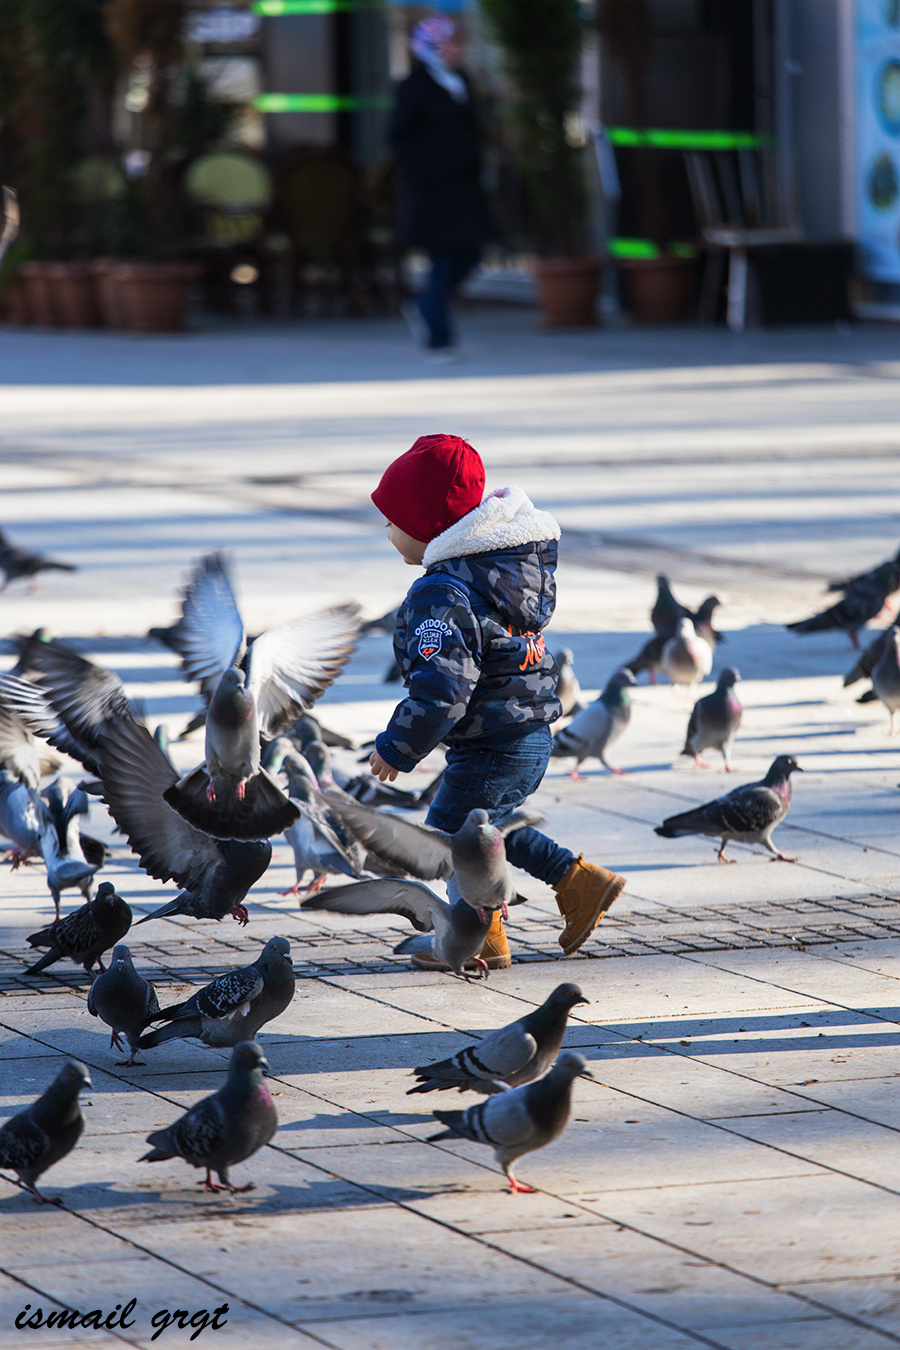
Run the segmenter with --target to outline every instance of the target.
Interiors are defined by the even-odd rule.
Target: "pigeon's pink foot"
[[[211,1173],[208,1169],[205,1181],[197,1184],[206,1192],[217,1193],[224,1192],[230,1188],[213,1182]]]
[[[490,922],[488,914],[485,908],[481,906],[475,907],[475,911],[479,918],[480,922],[484,924]]]
[[[509,913],[507,902],[503,901],[500,908],[501,916],[504,921],[508,921]]]
[[[7,860],[10,862],[11,870],[15,871],[21,866],[28,865],[30,856],[29,852],[23,849],[18,845],[15,846],[7,852]]]
[[[110,1048],[114,1048],[121,1051],[124,1048],[121,1041],[120,1033],[114,1029],[111,1033]]]
[[[299,896],[300,892],[303,889],[298,881],[291,887],[279,893],[282,896]]]
[[[238,1187],[230,1186],[228,1188],[231,1194],[234,1195],[245,1193],[255,1189],[255,1183],[250,1182],[243,1186]]]
[[[570,776],[571,781],[576,782],[584,781],[585,776],[580,773],[577,767],[571,771]]]
[[[474,957],[473,962],[479,973],[473,977],[464,970],[463,975],[467,982],[469,982],[474,979],[487,979],[489,972],[489,968],[486,962],[480,957]]]
[[[627,772],[623,769],[618,767],[607,765],[608,770],[612,774],[620,776],[624,775]]]
[[[699,754],[695,754],[694,759],[695,765],[700,768],[705,769],[709,767],[707,763],[703,760]]]
[[[233,919],[243,926],[246,926],[249,922],[249,914],[247,909],[243,904],[239,904],[232,909],[231,914]]]
[[[207,785],[206,792],[206,798],[208,803],[214,803],[216,800],[215,784],[212,778],[210,778]]]
[[[136,1051],[132,1051],[130,1058],[127,1060],[117,1062],[117,1066],[121,1067],[144,1066],[146,1062],[136,1059]]]
[[[243,801],[245,797],[246,791],[247,778],[243,778],[238,783],[235,789],[235,798],[239,801]]]
[[[321,890],[324,884],[326,877],[325,873],[312,881],[306,888],[307,893],[310,895],[317,895]]]
[[[512,1193],[523,1193],[530,1194],[537,1193],[536,1188],[530,1186],[520,1182],[515,1178],[511,1171],[507,1171],[507,1175]]]
[[[63,1201],[60,1196],[50,1197],[44,1194],[35,1187],[28,1188],[37,1203],[46,1204],[51,1204],[59,1207],[63,1207]]]

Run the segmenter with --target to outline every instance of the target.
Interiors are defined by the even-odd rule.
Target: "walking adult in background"
[[[487,205],[481,182],[481,160],[477,114],[468,80],[459,68],[464,45],[459,27],[444,15],[421,20],[410,33],[410,48],[415,61],[411,74],[398,85],[388,136],[399,167],[397,242],[401,247],[422,249],[428,253],[432,267],[424,289],[412,302],[407,313],[413,327],[422,330],[425,348],[433,359],[452,359],[454,337],[450,313],[452,298],[464,279],[477,265],[490,232]]]

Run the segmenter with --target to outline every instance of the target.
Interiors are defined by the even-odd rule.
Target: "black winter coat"
[[[403,247],[422,247],[430,252],[477,253],[490,235],[488,209],[480,180],[481,162],[477,116],[471,97],[467,103],[459,103],[430,76],[424,65],[416,65],[410,75],[397,86],[395,103],[389,127],[389,142],[399,165],[399,187],[396,231],[397,243]]]

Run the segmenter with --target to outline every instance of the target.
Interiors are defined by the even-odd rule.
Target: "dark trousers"
[[[532,723],[512,740],[507,732],[481,735],[476,744],[462,742],[448,746],[443,780],[426,817],[426,823],[448,832],[458,831],[472,809],[483,808],[493,821],[521,805],[542,781],[550,756],[552,737],[548,723]],[[513,832],[506,838],[506,853],[511,863],[552,886],[558,882],[574,860],[574,854],[534,828],[528,827]]]
[[[431,269],[426,285],[415,299],[427,327],[429,336],[427,345],[429,349],[442,349],[453,344],[453,332],[450,315],[450,305],[454,294],[471,271],[477,266],[480,254],[476,251],[456,254],[440,253],[430,253]]]

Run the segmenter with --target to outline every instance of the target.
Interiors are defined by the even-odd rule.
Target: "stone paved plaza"
[[[120,674],[150,720],[178,734],[199,704],[170,654],[143,634],[176,618],[178,590],[194,558],[217,547],[230,550],[249,631],[352,597],[373,617],[396,603],[413,577],[390,547],[368,495],[383,465],[427,430],[462,433],[483,452],[490,486],[518,482],[564,525],[552,645],[572,647],[583,686],[593,692],[644,643],[657,570],[689,604],[716,590],[726,642],[716,662],[739,667],[744,714],[732,779],[680,757],[689,705],[667,685],[637,688],[632,723],[614,753],[627,775],[615,779],[592,760],[581,783],[555,760],[536,798],[555,838],[628,876],[627,891],[578,957],[560,960],[553,894],[528,877],[508,928],[515,964],[480,984],[416,970],[390,950],[410,929],[400,918],[351,919],[298,910],[291,850],[277,839],[273,866],[249,895],[250,925],[158,919],[130,933],[132,953],[166,1005],[230,966],[248,963],[274,933],[290,938],[299,985],[292,1007],[261,1034],[281,1125],[271,1144],[233,1172],[256,1189],[232,1199],[202,1194],[184,1163],[139,1164],[145,1137],[222,1082],[228,1052],[171,1040],[127,1070],[86,1008],[88,977],[65,961],[37,978],[23,977],[28,935],[53,917],[42,864],[0,873],[0,1074],[4,1116],[36,1097],[69,1053],[91,1068],[83,1140],[42,1182],[65,1208],[42,1207],[0,1179],[0,1346],[188,1346],[192,1332],[150,1321],[159,1311],[228,1309],[224,1324],[199,1334],[200,1345],[351,1350],[543,1350],[547,1346],[617,1350],[871,1350],[900,1342],[900,742],[887,737],[887,712],[841,684],[855,657],[844,634],[797,637],[781,625],[824,606],[823,583],[887,558],[900,544],[899,340],[892,327],[752,333],[684,330],[541,334],[527,308],[466,314],[466,352],[455,367],[419,365],[398,321],[223,328],[161,338],[0,331],[0,523],[18,543],[77,563],[77,574],[47,573],[34,595],[20,582],[0,594],[0,638],[41,625]],[[590,1002],[575,1009],[565,1042],[586,1056],[595,1081],[578,1080],[568,1132],[518,1165],[537,1195],[512,1195],[485,1147],[430,1142],[432,1107],[470,1103],[406,1096],[410,1067],[447,1055],[540,1002],[561,979],[576,979]],[[792,811],[774,839],[795,865],[731,845],[735,866],[716,865],[713,840],[657,838],[654,823],[762,774],[778,752],[799,757]],[[322,721],[362,743],[382,728],[398,694],[382,681],[390,640],[370,636],[320,706]],[[140,914],[175,894],[146,876],[96,805],[88,828],[112,844],[106,877]],[[23,1307],[111,1311],[135,1298],[132,1325],[107,1332],[15,1329]],[[180,768],[202,759],[201,735],[174,746]]]

